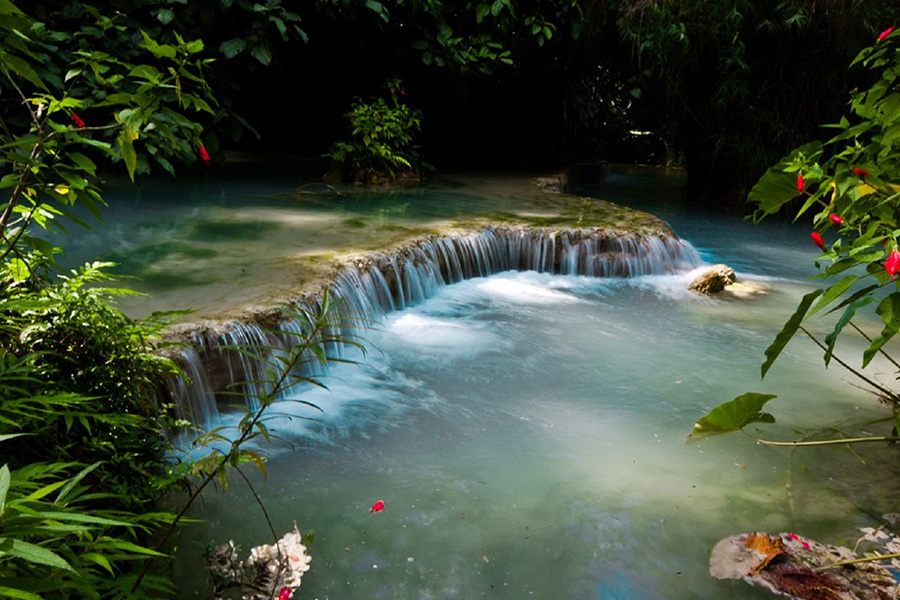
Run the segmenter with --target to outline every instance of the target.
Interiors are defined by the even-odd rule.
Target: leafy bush
[[[405,104],[406,92],[398,78],[387,82],[388,97],[371,98],[368,102],[356,97],[346,117],[351,125],[351,137],[349,141],[341,141],[334,144],[330,153],[325,155],[332,163],[332,176],[337,179],[359,182],[375,183],[381,180],[417,176],[430,167],[422,160],[414,140],[421,131],[421,111]]]
[[[161,469],[167,444],[163,432],[170,423],[153,398],[153,391],[178,371],[171,361],[153,353],[148,339],[163,325],[159,322],[137,323],[109,304],[110,294],[123,291],[87,286],[108,278],[95,263],[59,283],[31,291],[19,290],[0,299],[0,375],[5,385],[0,386],[0,434],[32,433],[8,448],[0,447],[0,461],[19,467],[40,460],[70,461],[85,464],[102,463],[89,479],[119,498],[123,505],[138,508],[154,503],[162,490],[172,483]]]

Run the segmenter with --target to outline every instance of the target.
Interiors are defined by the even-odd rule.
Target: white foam
[[[571,294],[554,288],[549,279],[544,277],[540,278],[545,281],[539,281],[535,278],[529,278],[525,277],[514,277],[502,276],[482,280],[477,283],[477,289],[484,294],[494,300],[523,304],[535,304],[544,305],[577,303],[582,300]],[[562,287],[561,282],[557,282],[556,286]]]
[[[470,354],[489,349],[498,342],[493,334],[486,329],[487,323],[468,322],[458,319],[436,317],[411,310],[389,319],[385,329],[388,343],[397,343],[423,351],[458,354]]]

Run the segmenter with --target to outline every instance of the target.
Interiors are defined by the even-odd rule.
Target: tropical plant
[[[786,442],[792,445],[898,440],[900,424],[900,392],[891,385],[865,373],[865,368],[880,354],[900,373],[900,365],[886,352],[900,329],[900,181],[900,154],[897,149],[900,132],[900,34],[892,26],[879,34],[876,44],[861,51],[852,64],[863,67],[871,85],[851,94],[850,115],[831,127],[836,133],[827,143],[812,142],[796,149],[767,171],[749,194],[759,208],[753,217],[758,220],[789,206],[796,210],[795,219],[814,210],[812,240],[823,252],[815,263],[819,271],[815,278],[828,284],[805,295],[789,320],[765,352],[766,359],[761,368],[763,378],[793,336],[801,331],[823,350],[824,364],[840,363],[892,410],[893,432],[887,435],[811,442]],[[751,423],[774,423],[773,416],[761,410],[775,395],[748,393],[716,408],[697,423],[691,438],[743,430]],[[863,337],[867,344],[858,367],[837,355],[835,344],[847,331]],[[838,316],[830,332],[820,340],[804,325],[808,319],[826,310]],[[855,320],[867,312],[881,324],[880,332],[870,333]],[[829,245],[822,234],[835,237]]]
[[[387,97],[370,98],[367,102],[357,97],[346,116],[351,128],[350,141],[336,142],[327,156],[332,163],[337,179],[350,179],[355,182],[375,183],[385,179],[391,180],[419,175],[429,167],[422,160],[414,140],[421,131],[421,112],[405,103],[407,93],[399,79],[395,78],[386,83]]]
[[[206,455],[190,461],[191,475],[196,478],[191,492],[160,539],[155,551],[162,552],[181,521],[208,486],[215,483],[224,490],[228,487],[230,470],[236,471],[249,486],[249,481],[240,470],[241,465],[251,463],[266,476],[265,455],[248,447],[254,441],[272,442],[273,436],[265,423],[278,415],[271,414],[271,407],[278,400],[292,401],[320,410],[316,405],[304,400],[296,394],[285,395],[298,386],[325,386],[318,374],[333,362],[353,362],[340,356],[350,346],[364,352],[364,348],[350,333],[349,316],[340,314],[340,300],[333,300],[326,291],[318,306],[310,309],[285,310],[284,317],[292,322],[292,327],[269,332],[277,343],[270,346],[233,346],[228,348],[261,365],[262,379],[236,382],[231,393],[244,398],[247,390],[254,390],[252,409],[245,407],[243,416],[235,427],[220,426],[203,433],[190,444],[195,448],[210,450]],[[283,578],[275,578],[270,583],[272,587],[261,592],[276,598],[284,584]],[[152,563],[149,559],[134,584],[136,590]],[[273,542],[277,542],[278,536],[269,521]]]
[[[18,469],[10,469],[5,463],[0,469],[0,551],[0,596],[25,600],[123,597],[130,582],[124,575],[135,561],[158,553],[135,542],[140,535],[157,528],[171,517],[165,513],[121,511],[101,506],[108,501],[117,499],[113,495],[92,490],[85,482],[100,463],[95,463],[79,469],[72,463],[35,462]],[[175,591],[167,578],[154,576],[147,580],[141,597],[169,595]],[[17,444],[30,434],[9,434],[0,437],[4,445]]]

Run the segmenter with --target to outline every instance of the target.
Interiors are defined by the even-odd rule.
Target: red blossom
[[[895,27],[896,26],[891,26],[880,33],[877,39],[880,41],[884,40],[887,37],[894,31]]]
[[[278,596],[278,600],[288,600],[293,596],[292,591],[287,587],[282,587]]]
[[[391,88],[390,93],[392,96],[395,95],[395,91],[396,90],[392,89]]]
[[[71,115],[72,120],[78,128],[83,128],[85,127],[85,123],[81,117],[76,113],[73,112]]]
[[[401,90],[401,95],[405,97],[406,95],[407,97],[407,92],[405,90]]]
[[[199,148],[199,157],[207,164],[209,164],[211,160],[210,156],[207,151],[204,145],[202,143]]]
[[[805,182],[802,174],[798,174],[796,184],[797,189],[798,193],[802,193],[804,191],[805,187]]]
[[[827,247],[822,237],[819,233],[815,231],[809,234],[813,242],[823,250]]]
[[[384,501],[383,500],[379,500],[374,503],[374,505],[370,508],[370,512],[380,512],[384,509],[385,505]]]
[[[839,225],[844,223],[844,219],[838,215],[836,214],[832,214],[828,216],[832,222]]]
[[[867,170],[858,167],[854,167],[852,170],[853,173],[858,176],[865,177],[869,174]]]
[[[889,255],[885,263],[885,269],[889,275],[893,276],[900,272],[900,251],[894,249]]]

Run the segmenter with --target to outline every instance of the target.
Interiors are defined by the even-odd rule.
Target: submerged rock
[[[717,579],[743,579],[749,583],[763,586],[777,594],[800,600],[895,600],[900,598],[898,583],[888,568],[874,561],[847,563],[862,558],[846,547],[826,545],[793,533],[783,533],[773,536],[763,533],[746,533],[728,537],[717,543],[710,556],[710,576]]]

